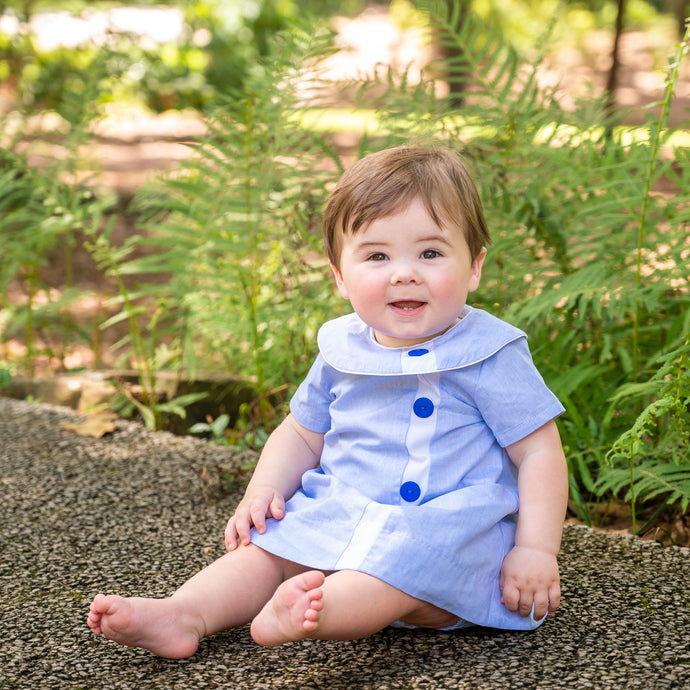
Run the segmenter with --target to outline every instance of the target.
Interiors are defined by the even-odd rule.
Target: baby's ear
[[[487,250],[484,246],[472,263],[471,270],[471,275],[469,285],[469,292],[472,292],[478,289],[480,283],[483,264],[487,254]]]
[[[335,278],[336,284],[341,295],[345,299],[349,299],[349,294],[345,285],[342,275],[337,267],[330,262],[331,271],[332,270]]]

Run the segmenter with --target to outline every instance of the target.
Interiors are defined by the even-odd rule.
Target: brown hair
[[[491,241],[476,187],[465,164],[457,154],[445,148],[413,146],[401,146],[373,153],[360,160],[345,172],[329,196],[324,213],[324,243],[330,262],[338,269],[343,235],[349,233],[355,234],[376,220],[403,210],[417,197],[421,200],[430,216],[438,226],[458,227],[463,230],[473,261]]]

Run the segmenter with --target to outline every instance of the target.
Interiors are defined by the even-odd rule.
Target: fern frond
[[[633,426],[618,438],[607,455],[608,462],[612,464],[617,459],[629,460],[639,454],[644,445],[648,441],[645,437],[656,428],[657,420],[674,408],[676,401],[670,396],[665,396],[650,403],[638,417]]]
[[[597,491],[600,495],[610,492],[615,495],[625,490],[625,500],[630,501],[633,495],[642,501],[649,501],[662,497],[668,505],[680,501],[681,511],[686,512],[690,503],[690,463],[683,466],[672,463],[659,463],[653,460],[645,464],[635,467],[632,474],[633,478],[632,487],[630,481],[630,474],[627,469],[617,468],[608,468],[603,472],[596,485]]]
[[[260,394],[287,381],[298,380],[313,358],[314,341],[296,344],[303,333],[313,331],[333,302],[322,286],[327,262],[319,263],[313,252],[321,243],[311,220],[323,202],[327,182],[333,179],[333,148],[323,144],[318,133],[302,127],[301,112],[309,108],[301,95],[305,90],[313,94],[319,85],[305,86],[311,59],[320,54],[321,36],[298,33],[279,38],[270,61],[249,78],[242,93],[235,93],[207,120],[207,132],[193,147],[193,156],[172,173],[143,191],[136,201],[150,219],[148,236],[140,241],[151,251],[121,267],[123,274],[167,274],[171,279],[150,292],[169,305],[168,321],[177,322],[184,361],[194,363],[195,358],[214,359],[234,368],[236,373],[253,375]],[[319,307],[306,310],[306,302]]]
[[[489,113],[496,110],[505,114],[506,109],[514,109],[516,102],[523,108],[540,102],[542,94],[533,82],[518,70],[520,62],[514,50],[506,41],[495,22],[483,20],[459,3],[450,3],[439,0],[423,0],[419,5],[427,14],[435,32],[435,39],[441,46],[452,50],[453,57],[439,67],[449,80],[461,84],[464,90],[472,90],[472,95],[490,99],[494,108],[486,109]]]

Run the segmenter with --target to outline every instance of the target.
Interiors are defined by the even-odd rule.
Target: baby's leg
[[[433,605],[415,598],[368,574],[350,570],[334,572],[324,579],[323,574],[317,571],[303,573],[284,582],[252,622],[251,635],[258,644],[273,646],[289,641],[307,638],[337,640],[357,639],[377,632],[396,620],[403,620],[419,627],[444,628],[458,621],[458,617]]]
[[[285,578],[295,575],[301,569],[253,545],[249,545],[228,553],[199,572],[184,584],[170,597],[165,599],[131,598],[97,595],[91,605],[87,622],[93,632],[126,645],[146,648],[158,655],[169,658],[184,658],[193,655],[201,639],[217,632],[246,624],[259,612]]]

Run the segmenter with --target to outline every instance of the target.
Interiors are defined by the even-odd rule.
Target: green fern
[[[599,484],[599,490],[609,492],[617,495],[623,492],[624,498],[632,504],[637,500],[644,501],[650,501],[654,499],[663,498],[665,504],[670,505],[679,501],[681,511],[686,512],[690,503],[690,467],[680,467],[673,463],[659,463],[654,457],[633,467],[632,472],[625,468],[616,468],[609,470]],[[636,519],[632,526],[633,532],[637,532]]]
[[[686,335],[680,344],[657,359],[658,368],[647,382],[640,384],[632,383],[621,387],[613,401],[614,405],[627,398],[652,399],[630,427],[615,440],[607,456],[608,466],[604,469],[597,486],[599,493],[609,491],[615,494],[627,487],[626,497],[634,508],[636,501],[652,500],[662,495],[669,504],[679,501],[684,512],[687,508],[690,500],[690,422],[688,415],[690,404],[690,369],[687,364],[690,353],[690,336]],[[687,329],[690,316],[686,316],[685,323]],[[626,464],[627,468],[620,468],[621,463]]]
[[[88,334],[70,321],[68,314],[70,302],[85,293],[72,289],[71,252],[75,244],[75,233],[84,228],[97,207],[103,204],[89,190],[68,184],[61,179],[73,163],[61,161],[45,170],[29,167],[26,154],[4,149],[0,155],[0,306],[12,311],[12,318],[4,333],[4,337],[18,336],[26,347],[24,369],[32,375],[38,355],[57,356],[61,353],[50,350],[50,340],[69,342],[75,337],[90,343]],[[56,299],[42,280],[42,270],[58,247],[63,251],[64,287]],[[13,279],[27,298],[23,304],[11,304],[7,298],[7,287]],[[43,304],[39,305],[39,293]]]
[[[256,71],[242,93],[234,93],[207,124],[208,132],[194,147],[194,156],[157,184],[142,191],[136,207],[150,217],[149,236],[139,241],[157,251],[120,266],[121,272],[132,275],[163,274],[171,277],[150,294],[166,302],[168,331],[176,331],[175,341],[181,353],[178,363],[193,373],[202,361],[205,368],[222,366],[254,378],[265,418],[265,397],[288,382],[296,383],[314,356],[316,328],[334,306],[327,276],[328,266],[314,251],[320,244],[319,228],[312,219],[323,201],[327,182],[333,178],[332,151],[318,136],[302,128],[300,114],[305,109],[297,91],[315,55],[324,55],[324,38],[311,32],[280,39],[271,63]]]

